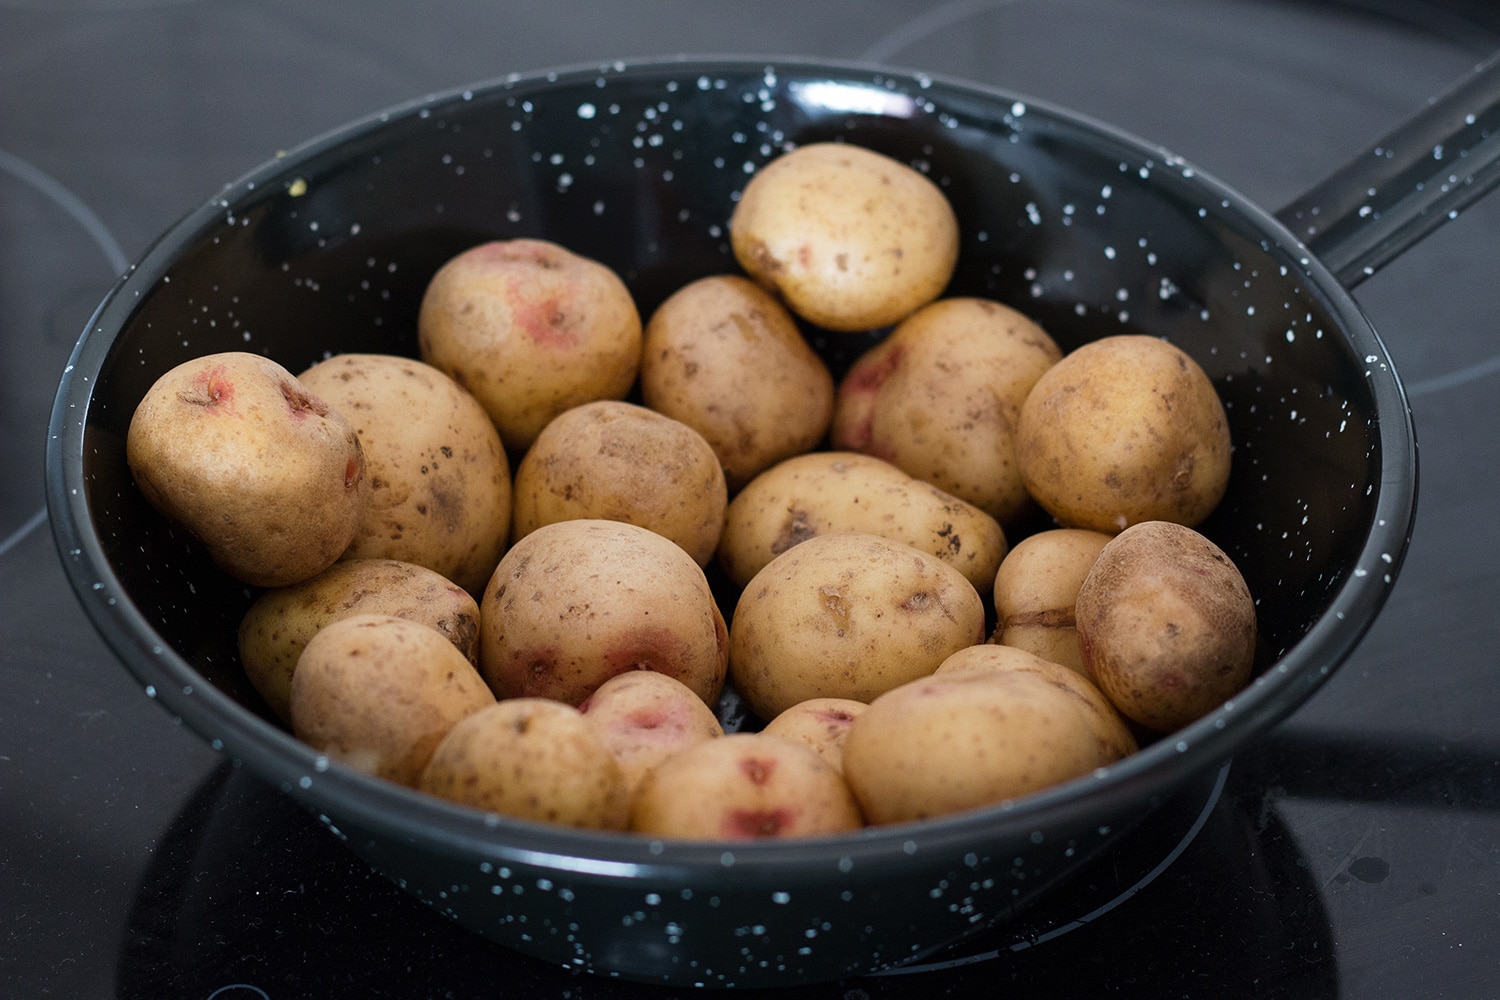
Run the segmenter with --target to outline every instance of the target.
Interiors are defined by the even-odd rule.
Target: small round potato
[[[548,697],[576,706],[609,678],[630,670],[657,670],[686,684],[708,705],[715,704],[724,684],[727,656],[727,628],[702,569],[675,543],[642,527],[608,520],[570,520],[544,526],[519,540],[501,561],[481,600],[481,671],[498,697]]]
[[[365,454],[372,491],[364,519],[344,558],[386,558],[426,566],[475,594],[481,591],[506,547],[510,522],[511,482],[508,460],[495,427],[477,401],[441,371],[414,359],[378,354],[340,354],[304,370],[300,379],[347,417],[354,426]]]
[[[518,541],[545,524],[574,519],[606,519],[639,525],[674,541],[702,567],[712,558],[723,529],[727,495],[724,473],[712,448],[700,434],[687,425],[646,408],[621,401],[597,401],[565,411],[547,425],[517,467],[514,490],[514,536]]]
[[[840,384],[832,432],[832,446],[873,454],[987,512],[1004,526],[1013,525],[1033,509],[1016,458],[1015,432],[1021,408],[1033,386],[1063,355],[1046,331],[1020,312],[993,300],[965,297],[935,301],[904,320],[890,336],[860,358]]]
[[[327,624],[309,640],[294,672],[289,695],[293,734],[309,746],[360,771],[413,787],[439,743],[460,720],[494,703],[492,694],[470,662],[442,634],[423,624],[391,616],[363,614]]]
[[[444,636],[475,666],[478,662],[479,606],[472,595],[435,571],[414,564],[384,559],[348,559],[339,561],[314,578],[292,586],[268,590],[255,600],[243,618],[236,637],[241,663],[252,685],[277,715],[289,723],[291,678],[306,643],[323,627],[337,620],[361,614],[380,614],[407,619],[431,626]]]
[[[851,727],[844,749],[844,775],[871,824],[888,824],[926,819],[1012,800],[1090,773],[1101,765],[1098,741],[1083,710],[1072,693],[1034,674],[1009,670],[927,677],[905,684],[875,699]]]
[[[998,623],[991,641],[1024,650],[1082,673],[1084,669],[1076,628],[1075,606],[1078,590],[1100,551],[1112,535],[1081,529],[1055,529],[1037,532],[1023,540],[1005,556],[993,581],[993,600]]]
[[[422,300],[417,322],[421,359],[447,373],[477,398],[492,418],[509,453],[519,456],[554,415],[591,400],[624,398],[633,384],[639,368],[642,322],[630,293],[617,274],[604,265],[543,240],[517,239],[484,243],[453,257],[432,277]]]
[[[288,586],[317,575],[342,555],[356,535],[370,499],[371,486],[358,437],[349,421],[279,364],[254,353],[230,352],[203,356],[175,367],[156,380],[134,411],[126,437],[127,461],[139,489],[153,507],[197,536],[223,571],[252,586]]]
[[[815,452],[782,461],[757,477],[730,502],[718,553],[719,565],[737,586],[744,587],[770,561],[797,544],[815,536],[840,531],[862,531],[907,544],[951,564],[980,592],[989,590],[1008,544],[1001,526],[985,512],[877,458],[855,452]]]
[[[842,775],[843,769],[842,758],[843,746],[852,723],[868,706],[864,702],[838,698],[816,698],[801,702],[786,709],[765,725],[761,732],[808,745],[832,767]]]
[[[1195,527],[1216,508],[1227,487],[1231,461],[1231,439],[1225,411],[1210,378],[1187,353],[1163,340],[1146,335],[1119,335],[1086,344],[1068,355],[1038,380],[1021,409],[1016,441],[1020,469],[1028,491],[1061,525],[1115,533],[1142,521],[1164,520]]]
[[[636,832],[674,838],[695,839],[750,840],[814,836],[856,830],[864,825],[858,806],[841,776],[807,746],[759,733],[737,733],[686,748],[654,768],[637,789],[629,826]]]
[[[749,180],[730,219],[731,246],[738,262],[753,279],[778,293],[794,313],[824,328],[839,331],[864,331],[892,325],[939,296],[951,279],[958,256],[958,224],[951,206],[936,184],[911,167],[875,151],[845,143],[817,143],[799,147],[771,161]]]
[[[783,459],[812,450],[824,439],[833,413],[834,383],[828,368],[805,340],[786,308],[758,284],[734,274],[702,278],[678,290],[659,306],[646,325],[641,371],[642,398],[646,405],[697,430],[708,441],[721,462],[731,496],[759,472]]]
[[[893,687],[931,673],[952,651],[984,641],[985,615],[982,598],[957,570],[936,558],[904,544],[870,534],[851,532],[816,536],[773,559],[745,588],[734,611],[730,632],[730,670],[739,694],[755,714],[767,721],[799,702],[825,696],[868,702]]]
[[[1086,671],[1123,715],[1156,732],[1171,732],[1207,714],[1243,688],[1252,670],[1256,646],[1257,622],[1254,602],[1240,571],[1218,546],[1193,529],[1170,522],[1144,522],[1126,529],[1103,548],[1077,594],[1077,625]]]
[[[612,755],[576,708],[547,699],[519,698],[497,702],[456,724],[432,755],[417,785],[423,792],[490,812],[569,827],[623,830],[629,818],[629,796],[623,774]]]
[[[635,670],[614,676],[602,684],[578,707],[620,766],[632,795],[647,772],[671,755],[688,746],[725,735],[717,716],[693,690],[670,676],[651,670]]]

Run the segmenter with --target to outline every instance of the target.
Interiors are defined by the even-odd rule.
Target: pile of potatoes
[[[853,144],[823,143],[792,149],[751,178],[732,212],[731,246],[744,273],[705,277],[675,292],[643,323],[625,283],[607,267],[547,241],[518,239],[473,246],[433,275],[418,312],[419,357],[337,354],[296,375],[263,356],[235,352],[198,358],[165,374],[138,405],[126,450],[139,489],[163,514],[188,527],[227,574],[262,590],[242,621],[237,644],[249,681],[300,740],[350,767],[477,808],[544,822],[676,837],[733,839],[814,835],[933,817],[1003,802],[1091,773],[1211,711],[1247,683],[1257,642],[1254,603],[1232,560],[1195,529],[1222,499],[1230,469],[1229,425],[1211,382],[1186,353],[1151,336],[1108,336],[1065,355],[1038,324],[996,300],[943,296],[957,262],[959,222],[939,189],[916,170]],[[834,332],[889,330],[838,382],[804,338],[800,322]],[[730,734],[719,720],[728,687],[753,718]],[[1011,542],[1041,512],[1054,525]]]

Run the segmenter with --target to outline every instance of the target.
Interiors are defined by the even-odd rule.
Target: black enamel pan
[[[1495,181],[1498,74],[1489,66],[1278,216],[1264,211],[1165,150],[1059,109],[995,89],[882,68],[776,59],[673,59],[507,78],[392,109],[304,146],[232,183],[165,234],[109,293],[80,339],[57,393],[47,452],[48,507],[61,559],[86,613],[150,697],[225,754],[305,805],[346,845],[426,903],[494,941],[570,967],[646,981],[743,987],[831,979],[910,961],[1020,912],[1193,780],[1210,773],[1309,698],[1355,647],[1385,600],[1407,545],[1416,496],[1415,439],[1404,395],[1386,350],[1348,289]],[[197,545],[144,504],[125,467],[123,439],[134,406],[158,374],[213,350],[260,350],[295,371],[337,351],[415,352],[415,308],[426,280],[449,255],[486,238],[548,237],[616,268],[646,313],[687,280],[733,269],[725,223],[746,178],[788,145],[830,139],[861,143],[917,165],[942,185],[963,223],[961,264],[949,291],[1006,300],[1037,318],[1066,349],[1108,333],[1141,332],[1168,338],[1190,352],[1215,380],[1231,420],[1236,466],[1225,502],[1204,529],[1239,562],[1258,601],[1262,638],[1254,683],[1212,714],[1116,765],[1047,792],[966,815],[803,842],[691,843],[548,828],[471,811],[366,777],[314,753],[274,722],[240,675],[233,635],[254,593],[216,572]],[[851,341],[810,333],[836,366],[849,360]]]

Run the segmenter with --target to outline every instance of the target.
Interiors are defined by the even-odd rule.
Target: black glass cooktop
[[[300,4],[281,0],[0,0],[0,876],[0,997],[32,998],[536,997],[584,1000],[671,995],[666,990],[566,972],[503,950],[451,925],[359,862],[298,807],[185,732],[132,682],[94,634],[65,582],[43,513],[42,452],[52,394],[69,352],[97,300],[158,233],[229,181],[283,149],[387,105],[516,71],[670,54],[767,53],[877,61],[1000,86],[1084,112],[1160,144],[1275,210],[1500,46],[1500,16],[1488,3],[1302,3],[1241,0],[960,0],[954,3],[653,0]],[[1356,296],[1382,334],[1408,388],[1420,442],[1420,506],[1410,554],[1388,604],[1367,639],[1310,703],[1260,743],[1171,805],[1024,920],[897,974],[780,990],[794,1000],[957,996],[1471,998],[1500,996],[1500,518],[1500,196],[1475,206],[1360,286]]]

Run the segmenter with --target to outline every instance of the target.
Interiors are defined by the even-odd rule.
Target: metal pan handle
[[[1475,67],[1471,73],[1407,121],[1275,214],[1332,272],[1350,290],[1500,182],[1500,57],[1499,53]]]

